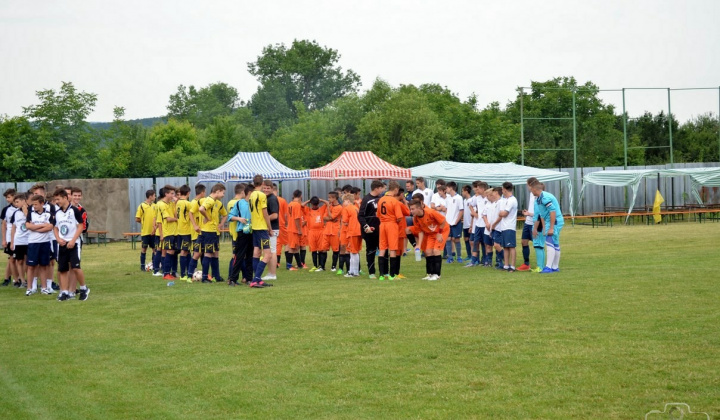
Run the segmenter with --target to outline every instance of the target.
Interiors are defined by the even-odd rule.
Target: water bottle
[[[422,258],[421,253],[421,251],[419,247],[417,248],[415,248],[415,260],[416,262],[420,262]]]

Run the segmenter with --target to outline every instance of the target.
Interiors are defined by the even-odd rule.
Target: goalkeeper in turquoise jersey
[[[543,191],[544,184],[537,182],[530,186],[532,193],[537,197],[535,205],[533,236],[534,240],[539,234],[538,230],[541,220],[543,225],[541,231],[545,236],[545,243],[547,247],[547,260],[544,267],[540,273],[545,274],[551,273],[559,271],[560,249],[560,244],[559,239],[561,230],[564,224],[564,220],[562,214],[559,204],[555,196],[547,192]]]

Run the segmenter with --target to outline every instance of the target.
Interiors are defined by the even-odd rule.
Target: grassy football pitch
[[[567,227],[563,230],[561,272],[549,275],[444,265],[440,282],[422,281],[425,265],[405,256],[402,271],[409,279],[391,282],[345,278],[336,274],[280,271],[275,287],[259,290],[215,284],[183,284],[167,287],[165,281],[139,271],[138,252],[125,243],[85,247],[82,261],[91,291],[89,300],[64,302],[39,294],[29,297],[15,287],[0,288],[1,316],[0,419],[33,419],[396,418],[642,418],[649,410],[661,410],[666,402],[683,402],[714,417],[720,416],[720,224],[683,222],[657,226]],[[223,275],[227,269],[229,242],[221,243]]]

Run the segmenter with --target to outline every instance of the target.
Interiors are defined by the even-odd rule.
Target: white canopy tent
[[[259,152],[255,153],[247,152],[238,152],[235,156],[219,167],[210,171],[198,171],[198,183],[203,182],[246,182],[251,181],[256,174],[260,174],[266,179],[274,181],[293,180],[303,180],[309,178],[309,170],[294,170],[287,167],[275,159],[267,152]]]
[[[581,202],[586,186],[590,184],[605,186],[624,187],[631,187],[633,194],[628,211],[627,220],[631,214],[637,195],[639,185],[643,178],[656,176],[663,177],[690,176],[692,184],[692,194],[699,204],[704,205],[699,193],[700,186],[720,186],[720,168],[715,167],[705,168],[662,169],[613,170],[606,170],[589,173],[583,177],[583,186],[580,193],[578,202]]]
[[[525,185],[528,178],[533,177],[544,183],[555,181],[565,181],[568,187],[570,204],[569,208],[571,215],[574,215],[573,189],[569,173],[537,168],[510,163],[467,163],[447,161],[438,161],[410,168],[413,177],[422,177],[426,179],[429,187],[433,186],[436,180],[454,181],[459,183],[470,184],[476,180],[481,180],[493,186],[501,186],[503,182],[509,181],[517,185]]]

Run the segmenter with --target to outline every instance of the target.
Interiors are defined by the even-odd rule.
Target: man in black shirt
[[[261,279],[265,281],[272,280],[276,280],[277,260],[277,255],[275,251],[277,248],[277,240],[279,233],[279,201],[273,192],[273,184],[271,180],[264,180],[262,187],[262,192],[267,196],[267,211],[271,224],[270,229],[275,233],[270,238],[270,248],[272,251],[270,260],[268,263],[268,274]]]
[[[363,198],[358,216],[359,222],[363,230],[362,235],[366,245],[366,258],[368,266],[368,270],[370,278],[375,278],[375,255],[379,245],[379,228],[380,222],[376,215],[377,209],[377,203],[385,189],[385,185],[380,180],[376,180],[371,183],[371,192]]]

